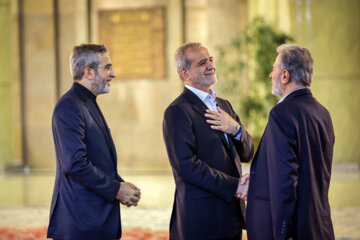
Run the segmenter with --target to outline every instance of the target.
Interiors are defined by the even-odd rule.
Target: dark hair
[[[96,69],[98,66],[100,62],[99,58],[99,54],[105,53],[109,52],[108,51],[105,45],[101,44],[102,45],[94,44],[82,44],[74,47],[72,53],[70,57],[70,70],[74,80],[81,80],[83,76],[84,70],[87,66],[88,67]]]
[[[309,87],[311,85],[313,72],[313,60],[310,52],[308,49],[301,47],[297,45],[289,45],[283,44],[277,48],[277,52],[281,55],[280,56],[279,68],[281,72],[284,68],[289,72],[291,80],[294,80],[297,84],[302,85]]]

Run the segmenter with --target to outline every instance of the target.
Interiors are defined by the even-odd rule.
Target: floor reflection
[[[0,226],[18,227],[22,228],[29,227],[39,227],[46,226],[48,221],[49,208],[54,180],[54,171],[43,172],[35,171],[28,173],[0,173]],[[142,192],[141,200],[138,207],[133,208],[122,207],[122,221],[124,228],[129,227],[135,227],[139,226],[154,229],[168,229],[175,187],[172,175],[170,170],[151,172],[150,171],[126,171],[120,172],[121,176],[127,181],[131,182],[140,188]],[[350,240],[360,239],[360,173],[358,164],[351,167],[341,167],[335,166],[333,170],[332,178],[329,195],[336,238],[344,240],[349,239]],[[245,166],[245,173],[249,167]]]

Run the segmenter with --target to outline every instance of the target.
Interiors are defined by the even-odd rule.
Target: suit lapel
[[[231,115],[228,110],[228,108],[225,104],[224,106],[224,102],[217,98],[216,97],[217,106],[218,106],[225,111]],[[225,144],[226,144],[226,146],[230,147],[230,140],[229,143],[227,141],[223,132],[219,131],[216,131],[222,136],[220,136]],[[227,138],[230,139],[228,138],[232,137],[227,134],[228,135]]]
[[[193,109],[201,115],[205,122],[206,120],[206,119],[204,115],[206,112],[206,111],[208,108],[197,96],[185,87],[183,93],[183,94],[188,101],[192,103],[192,105]],[[220,131],[215,130],[215,131],[221,139],[224,146],[229,147],[228,141],[227,143],[224,133]]]
[[[111,135],[106,124],[105,119],[103,121],[99,111],[98,110],[95,104],[95,99],[91,99],[93,98],[86,92],[90,90],[88,90],[84,87],[77,83],[74,83],[71,89],[71,91],[81,99],[100,129],[104,136],[109,147],[111,153],[113,157],[113,162],[116,169],[116,152],[114,144],[112,140]]]
[[[94,102],[90,100],[89,99],[86,103],[87,108],[88,108],[91,115],[94,119],[102,132],[105,138],[111,152],[113,156],[114,162],[116,158],[114,144],[112,141],[110,133],[106,124],[107,123],[102,120],[101,114],[98,110]]]

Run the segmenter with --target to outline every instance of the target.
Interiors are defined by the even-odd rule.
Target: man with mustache
[[[56,154],[56,176],[50,212],[50,219],[47,237],[55,239],[78,240],[78,239],[97,240],[101,239],[108,240],[119,239],[121,235],[121,227],[119,202],[127,206],[136,206],[140,198],[140,190],[132,184],[124,181],[117,173],[117,159],[115,147],[107,124],[96,101],[97,95],[110,92],[110,82],[115,76],[108,51],[104,45],[88,44],[73,47],[70,67],[74,82],[70,90],[61,97],[55,107],[52,120],[52,125]]]
[[[241,240],[242,234],[242,229],[245,225],[244,216],[244,201],[236,198],[236,194],[243,194],[243,183],[241,179],[242,173],[240,161],[249,162],[253,154],[253,143],[251,137],[242,125],[239,118],[234,111],[228,101],[217,97],[211,86],[217,82],[216,71],[213,59],[208,50],[199,43],[187,43],[178,48],[175,55],[175,62],[179,76],[185,85],[183,93],[169,105],[164,114],[163,129],[163,134],[176,186],[174,202],[170,225],[170,240],[197,240],[216,239]]]

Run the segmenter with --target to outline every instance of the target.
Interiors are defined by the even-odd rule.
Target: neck
[[[196,85],[195,86],[192,82],[188,81],[184,81],[184,84],[195,88],[205,92],[210,93],[210,86]]]
[[[90,91],[96,96],[99,94],[97,94],[93,91],[91,87],[91,83],[85,79],[80,79],[82,80],[75,80],[75,82],[81,85],[86,88]]]
[[[298,84],[293,83],[295,82],[290,82],[289,84],[285,86],[284,92],[283,92],[281,97],[283,97],[290,93],[291,92],[299,88],[303,88],[306,87],[306,86]]]

